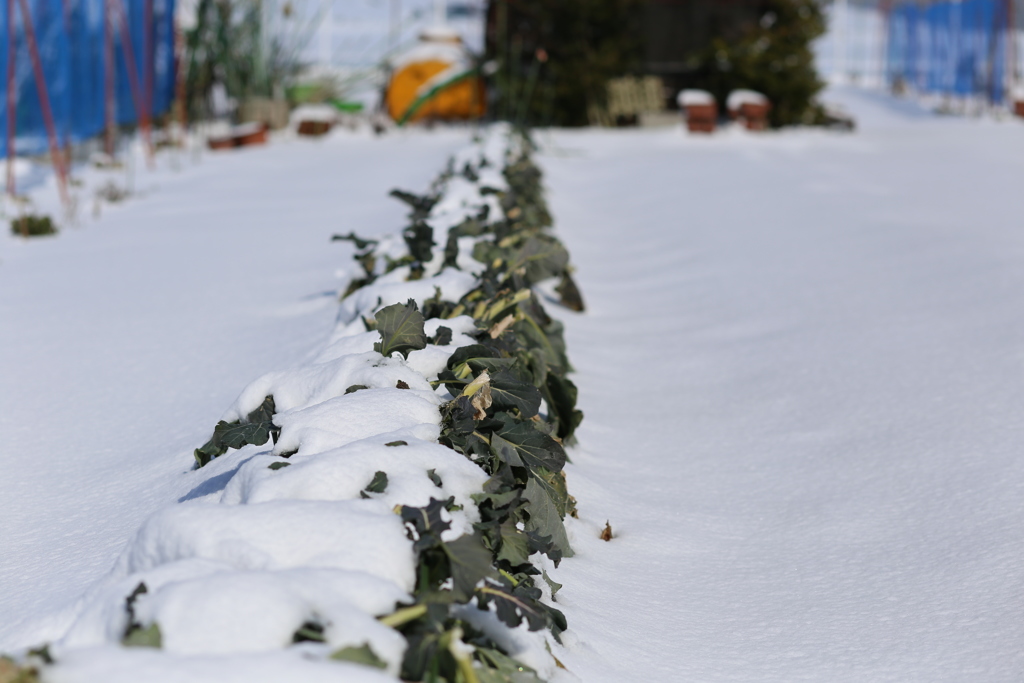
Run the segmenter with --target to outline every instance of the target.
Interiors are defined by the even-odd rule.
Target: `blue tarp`
[[[1007,59],[1006,41],[1008,32],[1006,6],[1002,0],[963,0],[959,2],[942,1],[923,5],[916,3],[899,4],[892,8],[889,19],[889,41],[887,72],[890,83],[900,80],[919,91],[964,96],[981,96],[996,104],[1003,101]]]
[[[99,135],[105,127],[106,59],[104,26],[108,9],[112,7],[111,28],[115,68],[114,72],[115,114],[118,124],[132,124],[139,120],[129,74],[128,51],[122,43],[123,34],[118,8],[124,8],[139,87],[144,90],[146,68],[150,70],[150,108],[154,117],[167,112],[174,97],[174,0],[27,0],[36,38],[59,143],[76,142]],[[15,150],[19,155],[45,152],[48,143],[44,116],[26,36],[26,27],[19,0],[0,0],[0,157],[6,156],[7,105],[8,33],[8,2],[13,13],[15,34],[16,132]],[[145,22],[147,1],[151,7],[151,31],[147,42]]]

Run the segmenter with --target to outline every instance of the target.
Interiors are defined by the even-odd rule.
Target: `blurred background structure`
[[[1011,105],[1020,97],[1022,27],[1021,20],[1024,4],[1019,0],[933,0],[924,2],[904,0],[835,0],[827,8],[830,30],[816,48],[821,73],[833,81],[888,88],[897,94],[914,94],[936,100],[936,104],[949,110]]]
[[[168,111],[175,94],[174,0],[7,0],[0,18],[0,34],[3,40],[0,63],[4,107],[1,124],[5,133],[0,140],[0,155],[7,156],[9,144],[20,154],[40,153],[51,145],[61,148],[101,134],[108,126],[141,124]]]
[[[505,119],[524,126],[628,125],[669,118],[682,89],[704,89],[721,104],[737,88],[758,91],[771,103],[768,123],[774,126],[826,123],[831,120],[816,98],[827,82],[850,83],[926,99],[937,108],[953,112],[1009,111],[1024,99],[1020,86],[1024,0],[537,0],[5,0],[0,16],[2,95],[0,154],[49,154],[59,173],[71,146],[102,138],[109,154],[115,152],[117,133],[139,134],[151,148],[154,122],[164,131],[210,120],[284,127],[296,105],[327,105],[331,111],[387,118],[399,125],[417,120]]]

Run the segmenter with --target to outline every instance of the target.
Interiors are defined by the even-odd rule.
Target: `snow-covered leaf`
[[[378,657],[366,642],[362,645],[357,647],[353,646],[344,647],[334,652],[330,655],[330,659],[340,661],[350,662],[381,669],[385,669],[387,665],[385,661]]]

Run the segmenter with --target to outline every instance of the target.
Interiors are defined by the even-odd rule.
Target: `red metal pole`
[[[150,161],[152,161],[153,151],[150,133],[148,116],[144,104],[144,95],[141,90],[134,52],[131,41],[131,37],[125,7],[121,0],[111,0],[118,2],[120,19],[119,23],[122,36],[122,49],[125,55],[126,69],[129,79],[129,83],[147,150]]]
[[[66,182],[66,175],[62,157],[58,145],[58,139],[51,108],[43,69],[37,46],[29,7],[26,0],[19,0],[24,24],[27,44],[31,59],[41,106],[48,137],[51,156],[58,178],[58,185],[62,200],[67,207],[69,203]]]
[[[7,174],[6,181],[8,194],[13,196],[15,192],[14,161],[14,144],[16,119],[17,89],[15,79],[15,68],[16,52],[14,20],[14,0],[6,0],[7,40],[8,44],[7,85],[7,110],[6,149],[7,159],[6,168]]]

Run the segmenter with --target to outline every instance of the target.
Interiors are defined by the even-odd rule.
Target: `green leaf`
[[[530,554],[529,540],[528,536],[519,530],[512,519],[508,519],[500,525],[501,544],[500,549],[495,559],[507,561],[513,567],[528,563]]]
[[[44,664],[51,665],[55,663],[55,661],[50,651],[50,643],[45,643],[40,646],[28,649],[26,653],[27,657],[41,660]],[[22,683],[17,681],[14,683]]]
[[[213,436],[202,446],[194,450],[194,457],[199,468],[203,467],[213,459],[222,455],[227,451],[227,447],[220,444],[220,434],[217,430],[223,425],[232,424],[238,424],[237,422],[229,423],[222,421],[216,425]]]
[[[122,644],[128,647],[149,647],[160,648],[162,640],[158,625],[154,623],[146,628],[136,620],[135,609],[135,604],[139,597],[148,593],[148,589],[144,582],[140,582],[125,601],[125,609],[127,613],[127,625],[122,640]]]
[[[568,371],[567,363],[564,358],[564,343],[557,337],[550,336],[531,317],[525,317],[513,324],[512,328],[520,344],[525,345],[533,354],[543,357],[544,362],[549,371],[561,373]]]
[[[424,319],[413,299],[409,299],[406,304],[395,304],[384,308],[376,313],[377,329],[381,335],[381,342],[375,343],[374,350],[387,357],[398,350],[407,359],[410,351],[424,349],[427,343],[427,339],[424,331]]]
[[[374,246],[378,244],[378,240],[360,238],[353,232],[351,232],[347,235],[336,234],[332,236],[331,241],[349,241],[353,243],[357,250],[362,250],[368,247]]]
[[[148,593],[148,588],[144,582],[140,582],[126,598],[125,603],[125,607],[128,617],[129,629],[135,624],[135,615],[134,606],[139,597]]]
[[[564,475],[564,471],[552,472],[544,468],[532,468],[530,474],[546,492],[558,511],[559,516],[564,519],[567,514],[573,510]]]
[[[469,397],[460,395],[454,400],[443,405],[442,414],[448,437],[468,435],[474,432],[476,423],[474,417],[476,410]],[[459,394],[462,390],[461,384],[457,389]]]
[[[525,618],[530,631],[537,631],[548,625],[549,621],[547,613],[537,601],[541,594],[539,589],[526,587],[522,584],[514,588],[509,586],[507,580],[503,577],[501,586],[488,582],[476,591],[478,606],[481,610],[488,609],[490,604],[495,604],[497,618],[510,627],[515,629]]]
[[[121,639],[121,643],[128,647],[160,647],[161,642],[160,629],[155,623],[145,628],[135,620],[135,603],[141,595],[145,595],[148,591],[143,582],[140,582],[125,600],[125,610],[128,614],[128,624]]]
[[[449,358],[446,370],[439,374],[438,379],[444,383],[447,390],[454,396],[458,396],[462,391],[465,384],[483,372],[496,373],[509,368],[516,362],[516,358],[500,358],[497,351],[483,345],[475,344],[458,348]]]
[[[471,535],[463,535],[454,541],[445,543],[443,547],[450,561],[451,574],[453,581],[452,592],[456,602],[467,603],[472,596],[477,583],[482,579],[493,574],[491,553],[484,546],[479,532]]]
[[[474,246],[472,256],[475,260],[481,263],[490,265],[494,260],[502,255],[504,251],[491,241],[485,240],[480,240]]]
[[[268,469],[276,471],[277,470],[290,466],[291,463],[287,462],[274,462],[268,466]]]
[[[497,511],[508,510],[516,507],[520,497],[521,491],[515,489],[498,493],[485,493],[473,494],[471,497],[477,504],[483,515],[484,509],[489,509]]]
[[[514,445],[505,439],[498,433],[493,433],[490,438],[490,452],[504,462],[512,466],[522,467],[524,464],[517,451]]]
[[[428,477],[429,477],[433,484],[439,488],[443,488],[443,483],[439,475],[438,476],[435,469],[429,469],[427,472]]]
[[[558,566],[562,558],[562,551],[554,544],[551,536],[543,536],[536,531],[528,531],[526,535],[528,539],[529,547],[531,554],[536,553],[541,553],[547,556]],[[525,501],[525,505],[529,506],[529,501]]]
[[[482,666],[474,670],[480,683],[543,683],[541,679],[537,677],[534,670],[524,665],[495,649],[476,645],[474,655]]]
[[[139,647],[160,648],[162,644],[162,637],[158,624],[154,623],[147,627],[143,627],[139,626],[129,631],[122,641],[122,644],[127,647]]]
[[[312,621],[307,621],[302,624],[293,635],[292,643],[311,642],[326,642],[323,625]]]
[[[406,446],[409,444],[403,440],[397,440],[390,442],[386,443],[385,446],[392,447]]]
[[[267,395],[259,407],[247,414],[247,422],[252,423],[260,423],[265,422],[272,423],[272,418],[276,411],[275,401],[273,395]]]
[[[531,421],[517,421],[506,413],[500,413],[496,416],[505,424],[497,433],[514,447],[525,465],[531,467],[542,467],[554,472],[561,471],[566,461],[566,456],[563,448],[550,437],[538,431],[534,427]]]
[[[441,544],[441,533],[451,527],[451,522],[445,522],[441,516],[441,512],[445,507],[445,501],[431,499],[427,506],[421,508],[402,506],[399,511],[402,519],[412,531],[409,538],[414,538],[414,549],[417,553]]]
[[[437,330],[434,338],[432,341],[433,344],[439,346],[446,346],[450,344],[453,337],[453,333],[451,329],[445,326],[439,326]]]
[[[542,578],[548,586],[553,600],[558,591],[562,588],[562,584],[556,582],[551,579],[547,574],[545,570],[542,570]]]
[[[558,424],[558,436],[564,441],[572,437],[576,429],[583,420],[583,413],[575,409],[578,392],[577,388],[571,380],[555,373],[549,373],[547,377],[545,386],[549,409],[553,412]]]
[[[388,483],[388,478],[386,473],[382,471],[377,471],[372,480],[363,490],[369,493],[382,493],[386,490]]]
[[[400,677],[403,681],[422,681],[426,683],[469,683],[472,679],[467,677],[459,662],[454,656],[452,645],[456,641],[464,641],[464,633],[458,622],[450,619],[447,604],[430,604],[426,617],[401,630],[407,641],[407,647],[403,661]],[[464,663],[472,666],[468,660]]]
[[[516,253],[509,264],[509,270],[513,271],[525,267],[527,280],[532,284],[558,275],[564,272],[568,264],[569,258],[567,251],[558,241],[549,237],[531,236]]]
[[[358,647],[349,646],[339,649],[330,655],[330,659],[338,661],[345,661],[381,669],[385,669],[387,665],[385,661],[378,657],[370,647],[369,644],[365,643]]]
[[[270,439],[270,429],[271,423],[265,422],[253,423],[231,424],[222,421],[215,429],[215,434],[220,433],[220,444],[229,448],[237,449],[247,445],[265,445]]]
[[[365,385],[351,385],[346,389],[345,394],[346,395],[357,392],[357,391],[364,390],[370,388]]]
[[[492,404],[498,410],[518,409],[522,418],[530,418],[538,414],[542,398],[540,391],[536,387],[517,378],[508,369],[491,375],[491,387]]]
[[[498,352],[491,348],[478,344],[474,344],[456,349],[447,362],[447,368],[455,373],[458,379],[465,379],[484,370],[491,371],[497,371],[511,364],[515,359],[504,359],[498,358]]]
[[[457,267],[457,260],[459,252],[458,239],[465,236],[477,236],[483,233],[485,229],[478,218],[471,217],[464,219],[463,223],[449,229],[445,250],[445,258],[444,265],[447,267]],[[484,206],[489,211],[490,206]]]
[[[280,430],[273,424],[272,419],[276,409],[273,397],[268,395],[257,409],[249,413],[245,423],[220,421],[215,427],[213,435],[207,443],[193,452],[199,467],[203,467],[213,459],[222,455],[230,448],[240,448],[246,445],[263,445],[272,438],[276,439]]]
[[[410,255],[415,262],[424,263],[429,262],[432,258],[432,249],[435,244],[433,237],[433,228],[428,224],[420,220],[416,220],[412,225],[403,231],[403,237],[409,250]]]
[[[531,477],[522,496],[530,502],[526,509],[530,516],[525,525],[526,531],[535,531],[542,535],[551,537],[553,545],[560,550],[564,557],[571,557],[575,554],[571,549],[563,523],[556,506],[546,490],[535,477]]]
[[[560,303],[571,310],[578,312],[584,312],[585,306],[581,294],[576,284],[567,270],[563,273],[561,283],[556,287],[556,291],[560,296]]]
[[[413,220],[426,218],[439,199],[437,196],[419,195],[398,189],[393,189],[389,194],[393,197],[407,204],[412,210],[410,215]]]

